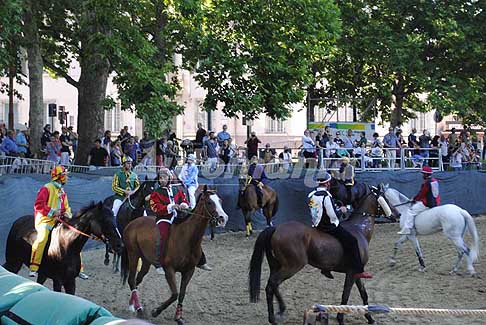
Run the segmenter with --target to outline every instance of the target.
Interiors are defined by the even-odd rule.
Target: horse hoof
[[[419,272],[424,273],[425,273],[426,270],[425,267],[420,266],[418,269]]]
[[[390,267],[394,267],[395,266],[397,262],[394,258],[390,258],[389,261],[389,265]]]
[[[277,313],[277,314],[275,318],[275,322],[278,323],[284,323],[286,318],[285,312],[281,312]]]
[[[151,313],[152,317],[156,317],[161,313],[159,312],[162,312],[157,309],[153,309]]]
[[[177,324],[180,325],[184,325],[185,323],[183,319],[178,319],[180,320],[176,320]]]
[[[109,259],[105,259],[104,261],[104,265],[107,266],[109,265],[110,261]]]
[[[474,272],[470,272],[470,275],[472,278],[481,279],[480,275],[478,274],[480,273]]]

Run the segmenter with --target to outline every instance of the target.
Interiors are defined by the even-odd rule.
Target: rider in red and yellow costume
[[[55,166],[51,172],[51,181],[43,186],[38,193],[34,205],[35,228],[37,232],[37,236],[32,246],[29,276],[33,277],[37,276],[37,272],[41,263],[47,241],[50,233],[57,221],[57,217],[63,216],[69,218],[73,216],[68,201],[67,196],[63,188],[67,181],[67,170],[62,166]]]

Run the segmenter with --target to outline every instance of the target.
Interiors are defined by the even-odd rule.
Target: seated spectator
[[[350,157],[350,153],[348,149],[344,147],[344,143],[336,150],[336,154],[338,158],[348,157],[348,158]]]
[[[47,160],[51,161],[57,164],[60,162],[61,150],[61,144],[56,135],[58,136],[60,132],[56,131],[50,136],[50,141],[46,143],[46,146]]]
[[[23,157],[30,158],[31,154],[29,146],[29,141],[30,133],[29,129],[24,126],[20,129],[20,131],[16,137],[16,141],[18,148],[19,155]]]
[[[341,134],[341,132],[339,131],[337,131],[334,139],[334,143],[335,141],[339,146],[340,147],[344,146],[344,141],[340,138]]]
[[[364,166],[369,168],[372,164],[373,160],[369,157],[367,148],[366,147],[366,142],[362,141],[359,141],[360,145],[361,146],[354,148],[355,157],[357,160],[357,165],[358,167],[362,167],[362,162],[364,162]]]
[[[364,131],[360,133],[360,138],[355,141],[355,147],[360,148],[364,145],[366,148],[368,141],[366,137],[366,131],[365,133]]]
[[[6,136],[3,140],[0,149],[3,152],[8,156],[13,156],[15,157],[19,155],[19,150],[18,146],[16,142],[16,136],[15,131],[11,130],[6,131]]]
[[[100,139],[96,139],[94,143],[94,147],[91,150],[89,154],[87,164],[92,167],[97,168],[105,166],[107,166],[108,154],[108,153],[105,148],[104,149],[101,145],[101,141]]]

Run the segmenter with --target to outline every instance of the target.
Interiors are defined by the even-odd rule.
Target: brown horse
[[[279,203],[277,192],[266,184],[262,189],[263,194],[261,207],[258,204],[258,199],[256,185],[252,184],[248,184],[245,178],[241,178],[240,181],[240,188],[238,200],[238,207],[241,209],[245,219],[246,231],[246,236],[249,237],[253,232],[251,223],[252,217],[256,211],[262,208],[263,214],[265,216],[268,226],[272,226],[272,219],[277,212]]]
[[[183,324],[182,315],[182,305],[185,295],[187,286],[193,275],[196,266],[200,260],[202,251],[201,244],[208,222],[214,222],[224,228],[229,217],[222,208],[221,201],[214,191],[209,191],[206,186],[199,196],[195,208],[187,219],[181,223],[172,225],[166,247],[165,252],[162,253],[166,280],[171,291],[171,296],[158,307],[151,312],[154,318],[178,299],[178,304],[175,319],[179,324]],[[125,244],[121,265],[121,273],[124,284],[127,280],[132,291],[129,305],[138,312],[142,310],[137,291],[137,287],[142,281],[152,264],[158,264],[158,256],[156,250],[159,233],[156,226],[154,217],[143,217],[134,220],[128,224],[124,231],[123,240]],[[176,271],[181,273],[180,291],[178,292],[176,282]],[[136,274],[139,257],[142,263],[140,271]]]
[[[273,297],[277,298],[279,307],[278,318],[282,318],[286,308],[278,287],[284,281],[290,278],[308,264],[320,270],[326,276],[332,278],[331,271],[339,272],[346,274],[341,304],[346,305],[353,285],[357,286],[364,304],[368,306],[368,297],[363,282],[359,279],[353,278],[346,255],[340,243],[335,237],[298,222],[289,222],[275,227],[267,227],[257,238],[250,264],[249,279],[250,302],[258,302],[259,298],[261,277],[261,267],[264,253],[266,254],[270,269],[270,276],[266,288],[266,293],[268,312],[268,319],[271,324],[278,324],[274,314]],[[374,226],[374,217],[378,212],[379,201],[387,203],[380,199],[382,192],[377,196],[371,193],[362,200],[358,208],[354,211],[349,220],[341,224],[357,238],[359,244],[362,261],[366,264],[368,260],[368,245],[373,234]],[[370,324],[375,322],[369,313],[364,315]],[[343,324],[343,314],[338,314],[339,324]],[[385,211],[389,211],[389,207],[382,207]],[[397,215],[396,210],[391,210],[393,214]]]

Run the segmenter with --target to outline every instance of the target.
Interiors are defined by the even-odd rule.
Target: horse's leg
[[[409,235],[414,246],[415,251],[419,261],[420,267],[419,265],[419,270],[420,272],[424,272],[425,270],[425,264],[422,250],[419,242],[416,236],[414,235]]]
[[[279,323],[284,321],[286,306],[282,296],[279,290],[279,285],[284,281],[297,272],[292,272],[284,274],[281,269],[279,272],[275,272],[270,275],[266,290],[270,289],[272,294],[276,297],[279,306],[279,310],[274,320]],[[271,297],[272,309],[273,314],[273,297]],[[267,294],[267,303],[268,301],[268,292]],[[270,317],[270,311],[269,313],[269,319]]]
[[[109,246],[107,243],[105,246],[105,254],[104,265],[107,266],[108,266],[110,261],[109,256]]]
[[[139,258],[139,254],[135,252],[129,250],[128,253],[129,272],[128,279],[128,283],[131,291],[131,295],[129,301],[129,309],[133,312],[138,312],[142,310],[142,307],[139,300],[137,286],[135,282],[135,278],[137,271],[137,267]]]
[[[361,279],[357,278],[359,279],[354,280],[356,281],[356,285],[358,289],[363,302],[363,305],[368,305],[368,295],[365,288],[364,284]],[[374,324],[375,322],[371,315],[371,313],[367,313],[364,315],[368,322],[368,324]]]
[[[456,264],[450,274],[456,274],[458,270],[460,264],[464,255],[466,255],[467,266],[467,270],[469,274],[474,275],[472,276],[476,275],[476,272],[473,265],[473,261],[471,257],[470,256],[470,250],[469,248],[464,241],[464,237],[457,237],[455,238],[451,238],[449,239],[453,242],[457,249],[458,253],[458,260]]]
[[[167,267],[165,271],[166,271],[165,276],[171,292],[171,296],[164,302],[158,307],[152,311],[152,316],[154,317],[158,316],[158,315],[175,301],[176,301],[178,297],[178,293],[177,289],[176,280],[175,270]]]
[[[267,203],[268,204],[263,207],[263,213],[266,218],[267,224],[268,227],[272,226],[272,220],[273,204]]]
[[[214,225],[211,224],[210,226],[210,230],[211,234],[209,235],[211,235],[210,239],[213,240],[214,240],[215,236],[215,232],[214,234],[215,229]]]
[[[66,294],[76,295],[75,294],[76,288],[75,277],[69,279],[63,284]]]
[[[351,291],[352,288],[354,284],[355,280],[353,277],[352,273],[348,272],[346,275],[343,292],[342,295],[341,305],[347,305]],[[342,325],[344,324],[344,314],[340,313],[338,313],[337,318],[339,324]]]
[[[183,303],[186,291],[187,286],[189,283],[194,273],[195,268],[192,268],[186,272],[182,273],[181,279],[180,290],[178,298],[178,304],[176,310],[175,318],[174,318],[178,323],[179,324],[183,324],[183,319],[182,315],[183,309]]]
[[[61,292],[62,288],[62,282],[56,279],[53,279],[53,290],[57,292]],[[46,281],[44,280],[42,283],[43,283]]]
[[[396,241],[394,245],[393,256],[392,255],[389,259],[389,265],[391,266],[395,266],[396,264],[396,258],[398,251],[401,247],[404,242],[409,239],[408,238],[407,235],[403,235]]]
[[[136,279],[136,288],[141,283],[144,277],[148,272],[150,268],[151,265],[146,259],[142,258],[142,264],[140,270],[137,274]]]
[[[245,221],[246,231],[246,237],[249,237],[251,234],[251,219],[252,211],[250,210],[244,210],[243,212]]]
[[[273,324],[277,324],[275,317],[274,308],[273,304],[274,290],[277,285],[278,288],[278,277],[276,276],[277,272],[272,270],[268,281],[265,289],[267,302],[268,318],[269,323]]]
[[[117,272],[118,274],[120,270],[120,255],[116,253],[114,253],[113,262],[113,271],[116,275]]]

